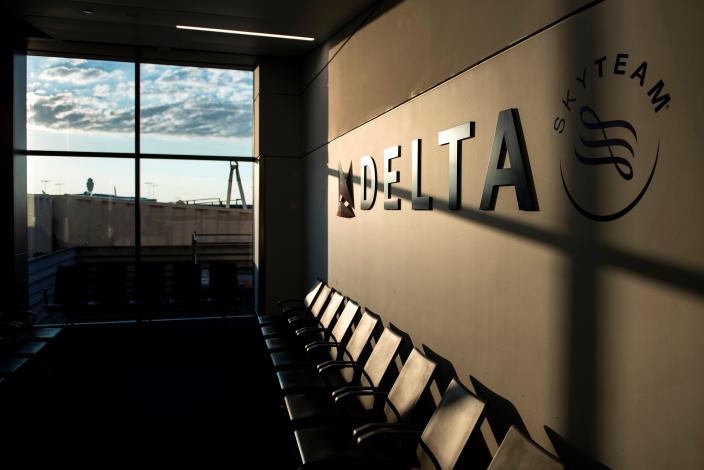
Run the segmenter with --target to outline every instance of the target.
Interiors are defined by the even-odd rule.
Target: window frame
[[[141,216],[141,159],[164,160],[218,161],[230,161],[258,163],[258,156],[246,156],[238,155],[216,156],[193,154],[165,154],[141,153],[141,65],[148,64],[208,68],[217,68],[231,70],[240,70],[254,72],[254,67],[202,62],[150,59],[146,61],[135,58],[127,58],[108,55],[62,53],[48,51],[32,50],[26,53],[30,56],[68,58],[121,62],[134,64],[135,94],[134,98],[135,110],[135,126],[134,141],[135,147],[133,152],[62,151],[24,149],[21,153],[27,156],[120,158],[134,159],[135,196],[134,200],[135,208],[134,214],[135,240],[135,260],[138,264],[141,260],[141,239],[142,235]],[[255,101],[255,83],[252,79],[252,115],[254,121]],[[252,145],[252,155],[254,152],[254,126],[253,124]],[[252,201],[253,207],[256,201]]]

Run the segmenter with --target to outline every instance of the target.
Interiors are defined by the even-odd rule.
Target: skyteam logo
[[[344,172],[340,162],[338,165],[338,177],[339,187],[338,206],[337,217],[350,218],[355,217],[354,208],[353,186],[352,177],[352,162],[350,162],[349,169],[347,173]]]
[[[570,202],[582,215],[596,221],[612,221],[629,213],[642,199],[653,181],[661,149],[660,137],[656,134],[658,113],[669,108],[671,99],[662,79],[651,80],[647,61],[630,62],[628,53],[619,53],[614,56],[598,58],[576,75],[574,84],[567,88],[561,100],[562,112],[554,119],[553,128],[562,140],[560,171],[563,187]]]

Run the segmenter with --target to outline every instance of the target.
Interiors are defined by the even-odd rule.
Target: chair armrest
[[[310,352],[320,348],[328,348],[330,349],[335,348],[339,349],[344,347],[340,343],[332,341],[317,341],[306,344],[305,347],[306,351]]]
[[[364,366],[360,363],[355,361],[329,360],[318,365],[317,368],[318,372],[321,373],[331,369],[338,369],[351,368],[358,369]]]
[[[295,334],[297,335],[301,335],[309,333],[320,332],[324,333],[325,332],[329,331],[328,329],[321,326],[309,326],[307,327],[302,327],[295,330]]]
[[[338,403],[344,400],[352,397],[369,396],[380,397],[384,397],[385,400],[388,395],[388,390],[384,390],[376,389],[365,388],[365,389],[354,390],[350,390],[339,393],[337,395],[333,395],[335,403]]]
[[[346,385],[332,391],[332,396],[335,397],[342,394],[350,391],[363,390],[375,390],[377,389],[371,386],[355,385]]]
[[[281,306],[285,305],[283,304],[294,303],[298,303],[302,304],[303,302],[299,299],[288,298],[286,299],[282,299],[277,301],[277,304]]]
[[[286,319],[289,324],[293,324],[297,322],[313,322],[316,320],[309,315],[302,314],[300,315],[295,315],[291,316]]]
[[[372,431],[357,437],[356,441],[359,446],[363,446],[383,438],[393,438],[398,441],[403,440],[417,442],[420,437],[420,429],[397,429],[384,427]]]
[[[353,436],[357,438],[376,430],[406,430],[421,433],[418,424],[398,422],[374,422],[365,424],[353,430]]]

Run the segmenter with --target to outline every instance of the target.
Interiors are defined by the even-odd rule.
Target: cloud
[[[141,124],[144,133],[183,137],[208,137],[231,138],[252,136],[252,73],[233,70],[166,66],[148,64],[142,69]],[[52,60],[41,63],[40,71],[29,77],[27,98],[29,123],[39,127],[64,130],[116,132],[134,132],[134,81],[125,78],[122,70],[96,67],[94,61],[73,62],[69,60]]]
[[[239,103],[224,103],[220,101],[212,100],[208,102],[202,102],[195,105],[191,102],[185,101],[143,108],[141,114],[142,133],[147,133],[183,136],[214,137],[232,138],[237,137],[252,137],[252,117],[251,102],[246,105]]]
[[[112,73],[99,68],[89,67],[80,67],[61,65],[44,69],[39,75],[39,80],[50,81],[65,83],[83,84],[105,79]]]
[[[28,100],[29,104],[28,122],[36,126],[57,129],[74,129],[84,131],[129,132],[134,131],[134,110],[130,107],[119,108],[115,109],[107,106],[96,106],[96,99],[81,97],[65,92],[47,96],[34,95]]]

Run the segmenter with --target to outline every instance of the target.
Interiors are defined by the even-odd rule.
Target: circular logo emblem
[[[648,63],[642,60],[634,61],[628,54],[618,53],[598,58],[577,73],[574,82],[566,88],[561,99],[561,113],[554,119],[553,128],[561,140],[560,173],[566,195],[573,206],[584,216],[596,221],[611,221],[626,215],[640,202],[653,181],[662,146],[657,131],[657,119],[662,112],[669,108],[670,98],[663,81],[648,70]]]

